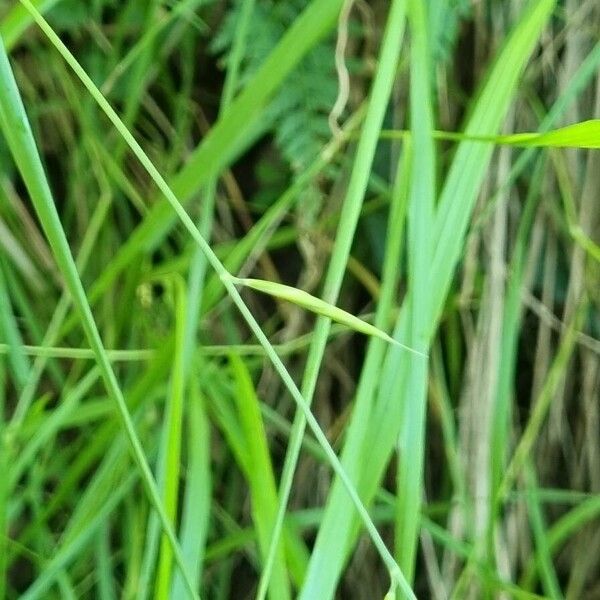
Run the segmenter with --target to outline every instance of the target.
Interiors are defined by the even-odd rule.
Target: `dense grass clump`
[[[593,0],[496,0],[278,0],[17,0],[0,7],[0,598],[357,598],[592,598],[600,593],[600,268],[600,74],[600,9]]]

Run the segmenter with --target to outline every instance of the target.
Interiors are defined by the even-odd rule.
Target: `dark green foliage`
[[[330,39],[318,45],[307,56],[288,80],[272,103],[267,115],[273,122],[272,130],[278,147],[294,173],[300,173],[315,157],[332,134],[328,124],[328,116],[337,96],[338,84],[334,61],[334,40]],[[303,0],[289,0],[282,2],[263,0],[257,3],[252,17],[251,32],[251,43],[247,45],[240,78],[240,88],[244,85],[253,72],[258,68],[306,4]],[[218,33],[213,40],[211,47],[214,53],[226,57],[231,48],[242,1],[237,0],[234,6],[226,15]]]

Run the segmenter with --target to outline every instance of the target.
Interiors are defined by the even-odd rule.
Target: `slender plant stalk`
[[[123,138],[164,195],[186,229],[205,254],[209,263],[219,276],[224,286],[250,328],[264,349],[284,384],[303,413],[310,428],[325,452],[330,465],[343,482],[348,494],[352,501],[388,570],[394,583],[398,584],[410,597],[414,597],[413,592],[403,576],[396,562],[386,546],[354,486],[302,395],[253,315],[242,299],[232,280],[232,276],[225,268],[208,243],[202,236],[178,199],[152,162],[75,58],[62,42],[48,23],[28,0],[20,0],[31,13],[42,30],[76,74]],[[183,571],[184,565],[180,549],[161,502],[151,472],[141,453],[146,470],[145,474],[152,483],[153,500],[161,507],[161,519],[165,531],[170,532],[173,548],[179,566]],[[393,13],[397,18],[399,13],[403,16],[403,2],[396,0]],[[102,365],[115,377],[104,352]],[[126,408],[122,395],[118,394],[124,410]],[[395,63],[386,65],[393,72],[395,67]],[[130,418],[126,412],[126,423],[131,424]],[[395,39],[397,30],[388,36]],[[84,308],[89,312],[89,306],[86,302]],[[77,277],[78,284],[81,288],[81,283]],[[369,168],[362,168],[368,173]]]

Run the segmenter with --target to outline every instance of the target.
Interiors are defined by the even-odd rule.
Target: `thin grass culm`
[[[188,232],[204,253],[242,315],[265,350],[269,358],[304,415],[317,440],[326,453],[328,461],[337,474],[345,483],[346,488],[377,549],[388,568],[393,586],[398,585],[408,597],[415,597],[411,589],[381,537],[349,478],[306,402],[256,320],[240,296],[229,274],[210,246],[201,235],[191,219],[166,182],[107,101],[86,73],[43,17],[28,0],[21,0],[22,4],[30,11],[37,23],[73,70],[121,135],[167,199]],[[181,568],[184,564],[171,526],[167,529],[168,519],[162,507],[161,521],[174,546],[175,555]],[[102,347],[104,357],[102,365],[106,365],[109,374],[114,380],[114,375]],[[159,505],[158,492],[152,482],[153,495]],[[140,464],[144,464],[151,478],[147,463],[140,458]],[[115,379],[114,388],[119,390]],[[85,307],[89,313],[89,307],[86,302]],[[140,456],[144,458],[140,445]],[[123,410],[126,405],[122,399]]]

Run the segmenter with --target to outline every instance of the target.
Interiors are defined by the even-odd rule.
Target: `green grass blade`
[[[96,242],[100,229],[106,218],[112,199],[110,193],[105,193],[100,198],[97,205],[83,240],[76,262],[79,273],[83,272]],[[11,429],[17,429],[24,418],[30,405],[33,400],[38,383],[51,355],[52,354],[38,354],[38,359],[34,361],[27,383],[20,396],[10,424]],[[63,291],[41,344],[41,350],[50,350],[46,346],[51,346],[57,339],[59,330],[67,314],[71,301],[67,291]],[[90,358],[94,358],[93,352],[89,349]]]
[[[548,132],[542,133],[522,133],[497,136],[487,140],[497,144],[503,144],[523,147],[568,148],[577,148],[600,149],[600,120],[588,120]]]
[[[409,22],[411,30],[411,90],[410,99],[413,154],[408,226],[409,286],[407,301],[409,307],[410,333],[410,344],[426,354],[429,344],[429,305],[430,301],[429,280],[429,271],[433,254],[433,243],[429,235],[433,227],[436,177],[435,154],[432,134],[433,126],[433,105],[430,76],[432,69],[427,29],[427,6],[423,0],[409,0]],[[399,400],[404,404],[402,423],[398,444],[397,490],[398,494],[395,537],[396,551],[400,565],[408,579],[413,581],[419,535],[419,520],[422,494],[428,373],[428,360],[423,357],[412,358],[406,392]]]
[[[211,509],[211,464],[210,429],[204,405],[204,399],[197,388],[196,377],[192,376],[188,388],[189,401],[186,408],[187,417],[186,428],[188,455],[185,492],[184,493],[180,531],[180,540],[185,561],[193,580],[197,584],[200,580],[206,540],[208,533]],[[175,572],[171,598],[179,598],[184,594],[185,586],[181,573]]]
[[[392,196],[386,241],[385,259],[379,300],[375,320],[376,325],[387,327],[391,322],[390,314],[394,306],[399,276],[398,270],[404,247],[404,224],[407,212],[412,158],[412,147],[409,139],[403,145],[402,157],[398,165]],[[372,403],[386,350],[386,344],[377,338],[371,338],[357,392],[353,416],[346,435],[352,439],[364,439],[368,428],[368,422],[371,415]],[[337,540],[337,553],[347,540],[339,536],[344,527],[348,512],[352,509],[341,489],[339,482],[335,482],[332,494],[339,501],[328,503],[318,534],[313,555],[329,550],[334,558],[336,550],[327,545],[330,540]],[[346,444],[342,456],[345,467],[355,480],[359,478],[360,469],[364,459],[362,448],[357,445]]]
[[[188,277],[188,290],[185,319],[185,331],[183,335],[183,375],[191,400],[188,410],[190,427],[188,481],[186,488],[181,533],[183,551],[193,576],[200,578],[211,510],[211,491],[209,429],[197,383],[194,379],[196,370],[192,364],[197,344],[197,329],[205,286],[208,263],[207,255],[195,244]],[[227,71],[219,112],[220,117],[230,108],[238,82],[240,69],[248,36],[255,0],[245,0],[236,28],[235,42],[228,60]],[[213,223],[217,191],[217,178],[207,182],[198,230],[206,239],[210,239]],[[179,597],[182,590],[182,579],[177,573],[172,590],[173,597]]]
[[[540,133],[530,132],[505,135],[491,135],[483,133],[464,133],[435,130],[431,133],[434,139],[439,140],[462,142],[467,141],[528,148],[567,148],[600,149],[600,120],[595,119],[581,122],[550,131]],[[411,131],[399,130],[384,130],[381,134],[381,139],[405,139],[411,135]]]
[[[536,441],[546,417],[556,390],[562,379],[567,365],[575,349],[576,333],[579,329],[585,315],[587,307],[587,300],[583,300],[578,307],[574,318],[567,328],[545,381],[532,409],[531,414],[520,439],[498,487],[496,502],[500,502],[505,498],[525,464]]]
[[[0,39],[0,79],[4,92],[0,97],[0,124],[15,160],[20,170],[43,228],[72,297],[78,312],[89,343],[96,356],[107,390],[118,409],[122,424],[127,434],[132,451],[150,500],[159,514],[161,522],[173,545],[179,565],[183,568],[183,562],[174,532],[170,525],[141,445],[136,433],[123,396],[107,356],[92,314],[53,199],[36,146],[26,113],[3,45]],[[193,598],[195,593],[190,584],[188,591]]]
[[[95,554],[98,565],[98,596],[100,600],[117,600],[117,595],[112,574],[112,567],[110,543],[110,528],[106,522],[97,533],[96,550]]]
[[[21,5],[15,4],[11,10],[5,15],[0,24],[0,36],[4,41],[5,46],[8,52],[17,44],[21,36],[34,21],[30,13]],[[62,0],[33,0],[34,5],[41,14],[44,14]]]
[[[238,356],[231,354],[230,361],[236,386],[235,396],[238,416],[247,454],[247,473],[252,501],[252,511],[261,555],[264,561],[267,556],[278,504],[275,480],[267,443],[267,438],[256,393],[249,374],[244,364]],[[273,600],[291,598],[289,583],[287,575],[283,547],[280,545],[269,586],[269,597]]]
[[[196,342],[196,333],[204,291],[208,261],[202,250],[195,245],[194,252],[190,266],[188,280],[188,308],[186,318],[186,337],[184,341],[184,369],[188,372]],[[234,93],[238,84],[239,72],[243,58],[255,0],[246,0],[242,7],[238,23],[236,25],[236,34],[234,44],[228,59],[228,67],[219,112],[220,117],[228,110],[234,98]],[[211,179],[206,186],[201,214],[198,229],[205,239],[210,239],[214,216],[214,212],[217,192],[217,179]]]
[[[547,533],[549,549],[551,555],[557,553],[560,548],[573,534],[586,525],[600,516],[600,496],[594,496],[583,502],[569,511],[554,523]],[[523,577],[523,586],[529,589],[535,586],[538,565],[536,560],[530,560]]]
[[[183,280],[177,276],[173,276],[167,284],[171,284],[174,306],[175,332],[175,349],[168,396],[164,417],[165,445],[162,456],[165,463],[158,468],[164,473],[163,484],[163,495],[166,512],[175,528],[177,517],[179,485],[181,477],[181,453],[184,392],[184,349],[186,304],[185,300],[186,292]],[[172,567],[172,552],[168,537],[163,533],[161,544],[155,591],[154,597],[158,600],[164,600],[168,598],[171,585]]]
[[[579,225],[573,224],[575,225],[570,226],[569,231],[575,242],[582,248],[583,248],[590,257],[597,262],[600,262],[600,246],[588,237],[584,233]]]
[[[529,516],[536,546],[536,554],[542,578],[543,588],[547,596],[553,600],[559,600],[564,597],[561,591],[556,572],[552,562],[547,530],[543,513],[539,503],[538,490],[535,473],[531,461],[528,461],[524,469],[525,479],[527,487],[527,493],[526,498]]]
[[[430,283],[439,290],[432,307],[432,329],[437,321],[447,294],[456,265],[462,253],[461,249],[474,204],[490,159],[493,147],[471,142],[462,142],[458,148],[441,194],[436,216],[436,226],[433,234],[436,241],[434,260],[431,272]],[[464,129],[466,135],[476,134],[482,131],[494,131],[499,128],[509,105],[515,93],[520,76],[544,26],[552,13],[556,0],[541,0],[528,3],[517,26],[496,59],[490,73]],[[457,197],[462,201],[457,204]]]
[[[235,283],[290,302],[305,309],[339,323],[366,335],[377,337],[393,345],[397,345],[408,351],[421,356],[426,356],[423,353],[401,344],[380,329],[349,313],[302,290],[279,283],[262,280],[232,277]]]
[[[521,300],[527,256],[527,246],[536,211],[541,194],[541,187],[546,161],[538,160],[532,178],[527,199],[521,218],[514,251],[511,259],[502,326],[497,389],[493,409],[490,456],[492,506],[489,514],[490,522],[488,527],[490,542],[493,538],[497,507],[493,499],[503,477],[506,466],[507,449],[510,445],[511,402],[516,364],[518,337],[521,326],[522,317]]]

